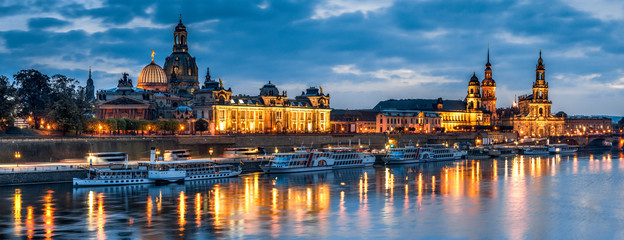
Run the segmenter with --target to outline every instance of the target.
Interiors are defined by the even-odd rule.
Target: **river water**
[[[71,184],[37,185],[0,188],[0,239],[32,238],[79,239],[138,239],[277,238],[285,239],[300,238],[344,238],[357,239],[366,238],[519,239],[624,239],[624,156],[620,153],[613,155],[604,153],[592,155],[536,157],[524,156],[484,160],[467,160],[438,163],[366,168],[282,175],[248,174],[241,177],[161,186],[145,185],[110,187],[72,188]]]

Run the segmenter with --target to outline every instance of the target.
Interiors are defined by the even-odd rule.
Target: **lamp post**
[[[212,160],[212,156],[213,152],[214,152],[212,146],[209,150],[210,158],[210,160]]]
[[[101,137],[103,127],[102,126],[100,123],[98,129],[99,127],[99,134]]]
[[[19,159],[21,159],[21,153],[19,152],[18,145],[13,141],[12,143],[16,145],[16,150],[14,156],[16,160],[16,165],[19,169]]]

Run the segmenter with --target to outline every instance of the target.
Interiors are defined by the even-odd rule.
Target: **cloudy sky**
[[[162,66],[173,45],[173,30],[181,13],[188,32],[189,52],[196,57],[202,83],[208,66],[214,79],[219,78],[237,94],[256,95],[263,84],[270,80],[292,97],[309,86],[323,86],[324,91],[331,94],[333,108],[371,108],[379,101],[392,98],[427,98],[464,99],[467,83],[473,72],[482,80],[488,44],[490,48],[493,76],[497,83],[498,106],[510,106],[515,96],[530,93],[539,50],[542,49],[554,112],[563,110],[569,114],[624,114],[624,13],[624,2],[608,0],[495,1],[433,0],[382,1],[378,0],[277,1],[251,0],[144,1],[140,0],[107,1],[75,0],[2,0],[0,6],[0,73],[10,77],[21,69],[34,68],[50,75],[61,73],[86,83],[88,68],[92,66],[96,89],[114,87],[122,72],[128,72],[135,81],[142,68],[150,62],[150,48],[156,51],[156,62]]]

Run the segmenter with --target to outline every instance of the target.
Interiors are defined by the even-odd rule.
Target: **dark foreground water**
[[[624,239],[624,155],[604,155],[581,156],[521,157],[491,160],[469,160],[430,164],[419,164],[284,175],[251,174],[236,178],[161,186],[143,185],[116,187],[73,188],[70,184],[44,185],[0,188],[0,239],[30,238],[91,239],[261,238],[315,238],[359,238],[531,239]]]

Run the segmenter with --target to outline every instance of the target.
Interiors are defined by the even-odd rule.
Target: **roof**
[[[148,105],[148,103],[144,102],[134,99],[125,96],[121,96],[121,97],[116,98],[105,102],[100,105]]]
[[[437,106],[438,99],[403,99],[399,100],[391,99],[389,100],[381,101],[372,109],[378,111],[389,110],[418,110],[441,111],[435,107]],[[459,100],[443,100],[442,104],[443,106],[442,111],[464,111],[466,108],[466,102]]]
[[[331,121],[376,121],[376,117],[379,112],[374,110],[368,109],[353,110],[345,109],[332,109],[330,116]]]

